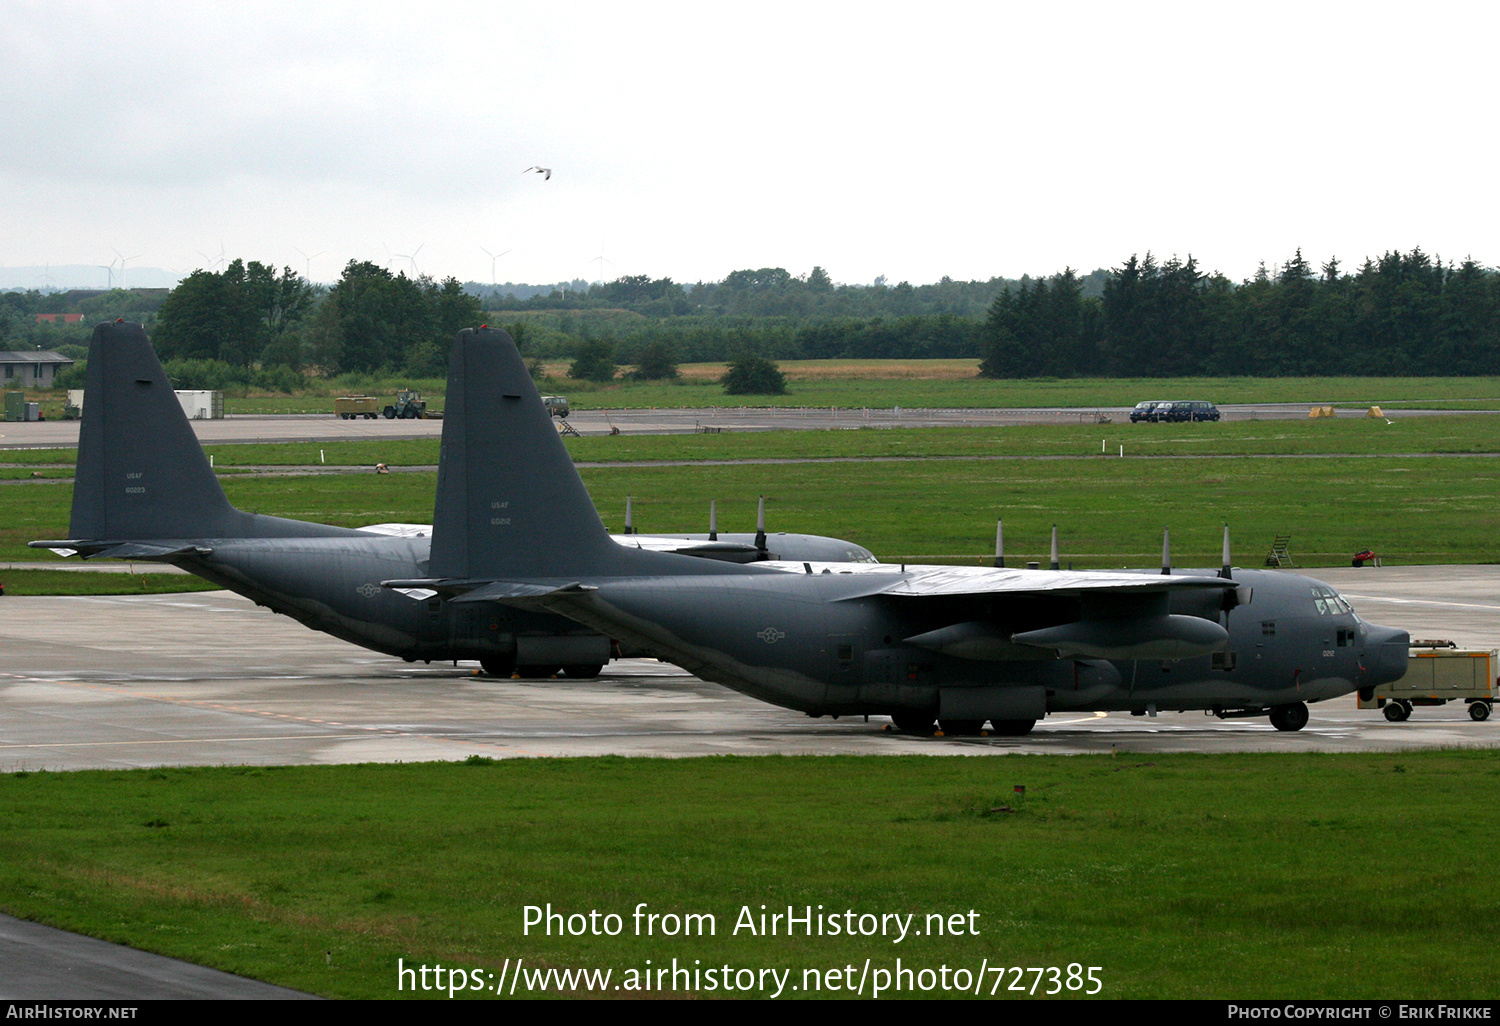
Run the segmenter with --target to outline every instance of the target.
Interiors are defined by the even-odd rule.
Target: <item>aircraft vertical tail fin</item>
[[[97,324],[90,342],[70,535],[79,539],[139,539],[235,536],[241,514],[229,503],[202,450],[162,366],[139,324],[117,321]]]
[[[451,353],[429,571],[433,577],[560,577],[614,572],[635,556],[610,539],[510,335],[503,331],[484,327],[460,331]]]

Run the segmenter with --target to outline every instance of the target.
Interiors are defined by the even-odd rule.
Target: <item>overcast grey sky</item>
[[[497,279],[535,282],[638,274],[713,281],[742,266],[826,267],[836,281],[971,279],[1119,265],[1131,252],[1187,255],[1238,280],[1301,249],[1310,260],[1358,261],[1394,248],[1497,263],[1492,54],[1500,18],[1493,3],[664,4],[660,3],[130,3],[0,0],[0,196],[0,266],[128,263],[187,271],[227,255],[290,265],[330,282],[352,257],[430,274],[490,281],[493,251]],[[521,171],[532,164],[553,168],[551,181]]]

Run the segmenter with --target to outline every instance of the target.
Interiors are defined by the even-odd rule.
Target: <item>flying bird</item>
[[[533,166],[526,169],[521,173],[534,172],[544,174],[544,180],[549,180],[553,169],[539,166]]]

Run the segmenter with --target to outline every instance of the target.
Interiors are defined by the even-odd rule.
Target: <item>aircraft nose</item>
[[[1364,685],[1368,687],[1394,681],[1404,676],[1407,670],[1410,635],[1406,630],[1367,624],[1368,636],[1368,646],[1365,661]]]

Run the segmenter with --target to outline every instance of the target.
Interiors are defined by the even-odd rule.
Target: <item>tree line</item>
[[[440,376],[456,330],[484,322],[506,326],[529,358],[580,360],[593,379],[607,379],[619,365],[635,365],[652,378],[668,377],[675,363],[737,360],[982,358],[981,374],[989,377],[1303,375],[1500,374],[1500,275],[1473,262],[1445,263],[1416,250],[1368,259],[1350,274],[1333,259],[1316,269],[1298,252],[1283,265],[1238,283],[1200,269],[1194,258],[1131,257],[1116,269],[1012,280],[859,286],[836,284],[821,266],[797,276],[780,267],[738,270],[718,282],[687,285],[641,275],[542,293],[497,307],[494,291],[484,296],[454,279],[413,278],[366,261],[350,261],[332,287],[313,285],[289,268],[236,260],[220,271],[196,270],[161,300],[119,290],[80,301],[88,321],[68,326],[36,322],[34,314],[58,305],[57,297],[35,292],[0,293],[0,348],[52,348],[80,357],[93,320],[119,316],[143,320],[164,360],[330,376],[348,371]]]
[[[1336,259],[1314,269],[1299,251],[1273,274],[1263,266],[1251,280],[1236,286],[1221,275],[1201,272],[1192,256],[1157,263],[1151,255],[1132,257],[1110,275],[1099,298],[1086,297],[1073,270],[1004,289],[992,304],[983,329],[985,354],[980,375],[999,378],[1093,376],[1500,375],[1500,275],[1470,260],[1448,265],[1417,250],[1367,259],[1354,274],[1343,273]]]

